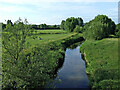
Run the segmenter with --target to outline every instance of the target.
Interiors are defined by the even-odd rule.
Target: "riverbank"
[[[64,57],[66,47],[67,47],[72,44],[77,42],[82,41],[84,40],[82,36],[79,34],[72,34],[68,37],[64,38],[54,41],[48,42],[49,43],[40,44],[22,51],[19,58],[20,58],[15,65],[10,64],[12,63],[7,62],[3,62],[4,67],[3,71],[5,72],[3,74],[4,76],[2,80],[3,82],[3,88],[36,88],[44,88],[45,85],[51,82],[56,75],[52,73],[55,73],[57,67],[60,67],[59,64],[64,61],[62,61]]]
[[[119,76],[118,69],[119,71],[118,64],[118,38],[108,38],[104,39],[95,41],[85,41],[82,45],[80,49],[81,53],[83,53],[85,57],[86,62],[87,60],[87,65],[86,72],[88,73],[91,87],[93,88],[100,89],[107,89],[105,88],[112,89],[118,89],[119,83]]]

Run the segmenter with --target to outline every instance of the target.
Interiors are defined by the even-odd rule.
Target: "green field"
[[[30,45],[34,46],[40,44],[40,45],[43,44],[51,42],[58,40],[64,39],[76,34],[77,33],[69,33],[63,30],[33,30],[33,35],[29,36],[27,36],[26,41],[29,42]],[[39,36],[41,39],[42,40],[39,40]],[[2,32],[5,33],[9,33],[7,32]]]
[[[40,44],[45,44],[46,43],[55,41],[64,39],[72,36],[73,35],[77,34],[75,33],[62,33],[65,31],[62,30],[41,30],[36,33],[40,32],[44,33],[43,32],[46,34],[40,34],[36,35],[35,33],[34,37],[36,38],[31,37],[27,37],[27,41],[31,44],[29,45],[35,45],[33,46]],[[51,32],[50,31],[53,31],[51,33],[55,32],[54,33],[54,34],[47,34]],[[59,34],[55,34],[57,32],[59,32]],[[39,36],[41,39],[42,40],[39,40]]]
[[[62,30],[53,30],[49,29],[51,30],[36,30],[34,31],[38,34],[59,34],[68,33],[66,31]]]
[[[97,89],[104,88],[117,88],[118,86],[118,74],[119,76],[118,69],[118,38],[106,38],[106,39],[95,41],[85,41],[82,45],[80,49],[82,53],[84,53],[87,63],[87,66],[86,71],[90,77],[90,83],[93,89],[94,88],[99,88]]]

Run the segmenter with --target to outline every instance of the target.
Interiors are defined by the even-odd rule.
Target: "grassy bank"
[[[81,52],[84,53],[86,61],[87,61],[87,65],[86,72],[88,73],[90,81],[90,84],[92,88],[101,89],[110,88],[108,89],[113,88],[118,88],[119,85],[118,80],[119,79],[118,76],[119,76],[118,69],[119,69],[118,66],[118,38],[106,38],[106,39],[94,41],[85,41],[82,45],[80,49]]]

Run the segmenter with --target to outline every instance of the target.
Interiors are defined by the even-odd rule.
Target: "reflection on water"
[[[89,86],[89,81],[85,71],[85,62],[81,59],[80,46],[77,46],[75,49],[71,48],[73,49],[67,48],[65,54],[65,58],[64,63],[61,69],[58,70],[57,75],[57,76],[54,81],[56,89],[57,88],[88,88]],[[60,78],[61,82],[57,83],[59,82],[56,83],[57,80],[58,82]]]

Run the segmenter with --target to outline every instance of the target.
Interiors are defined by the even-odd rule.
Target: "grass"
[[[66,31],[62,30],[58,29],[60,30],[56,29],[58,30],[34,30],[38,33],[36,34],[61,34],[68,33]]]
[[[34,39],[31,37],[27,37],[27,41],[31,44],[29,45],[35,45],[33,46],[40,44],[44,44],[49,42],[53,42],[54,41],[63,39],[68,37],[72,37],[70,36],[77,34],[75,33],[68,33],[66,34],[43,34],[35,35],[36,38]],[[39,40],[39,37],[43,39],[41,40]]]
[[[86,57],[87,62],[87,66],[86,70],[89,75],[90,75],[90,79],[92,87],[93,88],[100,88],[98,89],[105,88],[118,88],[118,74],[119,76],[118,71],[118,38],[106,38],[106,39],[94,41],[85,41],[82,45],[80,49],[82,53],[84,53]]]

